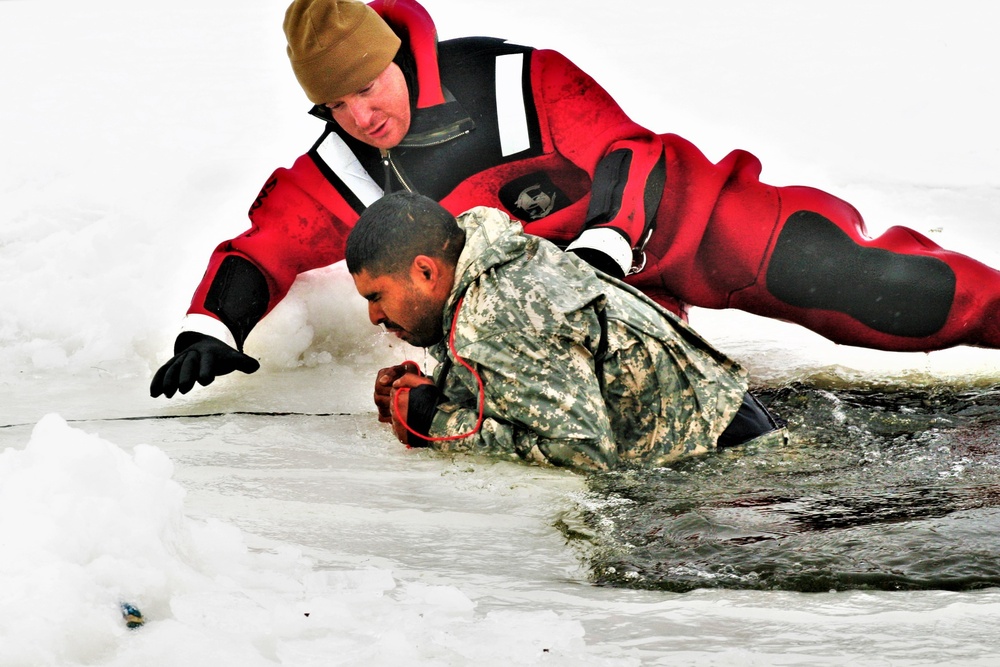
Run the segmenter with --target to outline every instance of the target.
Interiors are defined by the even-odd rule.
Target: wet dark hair
[[[458,225],[454,216],[432,199],[415,193],[399,192],[381,197],[363,212],[347,239],[345,258],[349,273],[357,274],[364,270],[373,276],[393,275],[407,269],[417,255],[424,255],[441,259],[453,267],[456,263],[465,243],[465,233]]]

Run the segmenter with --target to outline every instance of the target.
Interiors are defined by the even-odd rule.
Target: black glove
[[[184,394],[192,389],[196,381],[204,386],[211,384],[217,376],[224,375],[237,370],[246,373],[252,373],[258,370],[260,366],[259,362],[245,354],[232,348],[216,338],[196,332],[183,332],[176,339],[174,349],[175,356],[160,368],[154,376],[150,388],[150,395],[154,398],[162,394],[167,398],[171,398],[177,391]]]

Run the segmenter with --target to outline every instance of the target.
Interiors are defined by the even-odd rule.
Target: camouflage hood
[[[453,304],[468,289],[469,285],[489,270],[507,263],[524,254],[529,245],[529,238],[522,233],[521,225],[513,221],[499,210],[486,207],[476,207],[458,217],[458,224],[466,233],[465,246],[457,263],[456,270],[456,280],[449,303]]]
[[[559,267],[558,271],[570,271],[575,274],[577,280],[572,290],[551,289],[546,296],[560,311],[567,312],[578,310],[602,296],[603,287],[602,282],[588,265],[580,263],[574,255],[563,253],[554,247],[539,249],[540,239],[524,233],[521,223],[510,218],[500,210],[487,207],[476,207],[458,217],[458,224],[466,231],[466,244],[457,263],[455,284],[446,306],[445,325],[447,331],[457,302],[468,289],[483,276],[502,266],[542,251],[555,253],[550,265]]]

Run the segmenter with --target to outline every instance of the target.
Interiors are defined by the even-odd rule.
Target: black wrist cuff
[[[582,247],[580,248],[574,248],[569,251],[575,254],[591,266],[611,276],[622,280],[625,276],[620,266],[608,255],[598,250],[589,248]]]
[[[426,447],[430,444],[426,439],[438,405],[446,401],[446,396],[434,385],[425,383],[410,390],[408,399],[407,420],[409,427],[424,437],[418,437],[410,432],[407,443],[412,447]]]

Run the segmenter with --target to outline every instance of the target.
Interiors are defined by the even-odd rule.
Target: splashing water
[[[781,389],[759,392],[773,410],[790,420],[791,441],[785,446],[735,448],[666,468],[615,472],[592,476],[571,517],[565,517],[561,527],[568,536],[594,547],[587,555],[594,582],[605,585],[683,591],[699,588],[781,589],[806,592],[851,589],[974,589],[1000,585],[1000,532],[995,529],[1000,508],[1000,387],[966,390],[944,387],[927,390],[842,390],[792,384]]]

